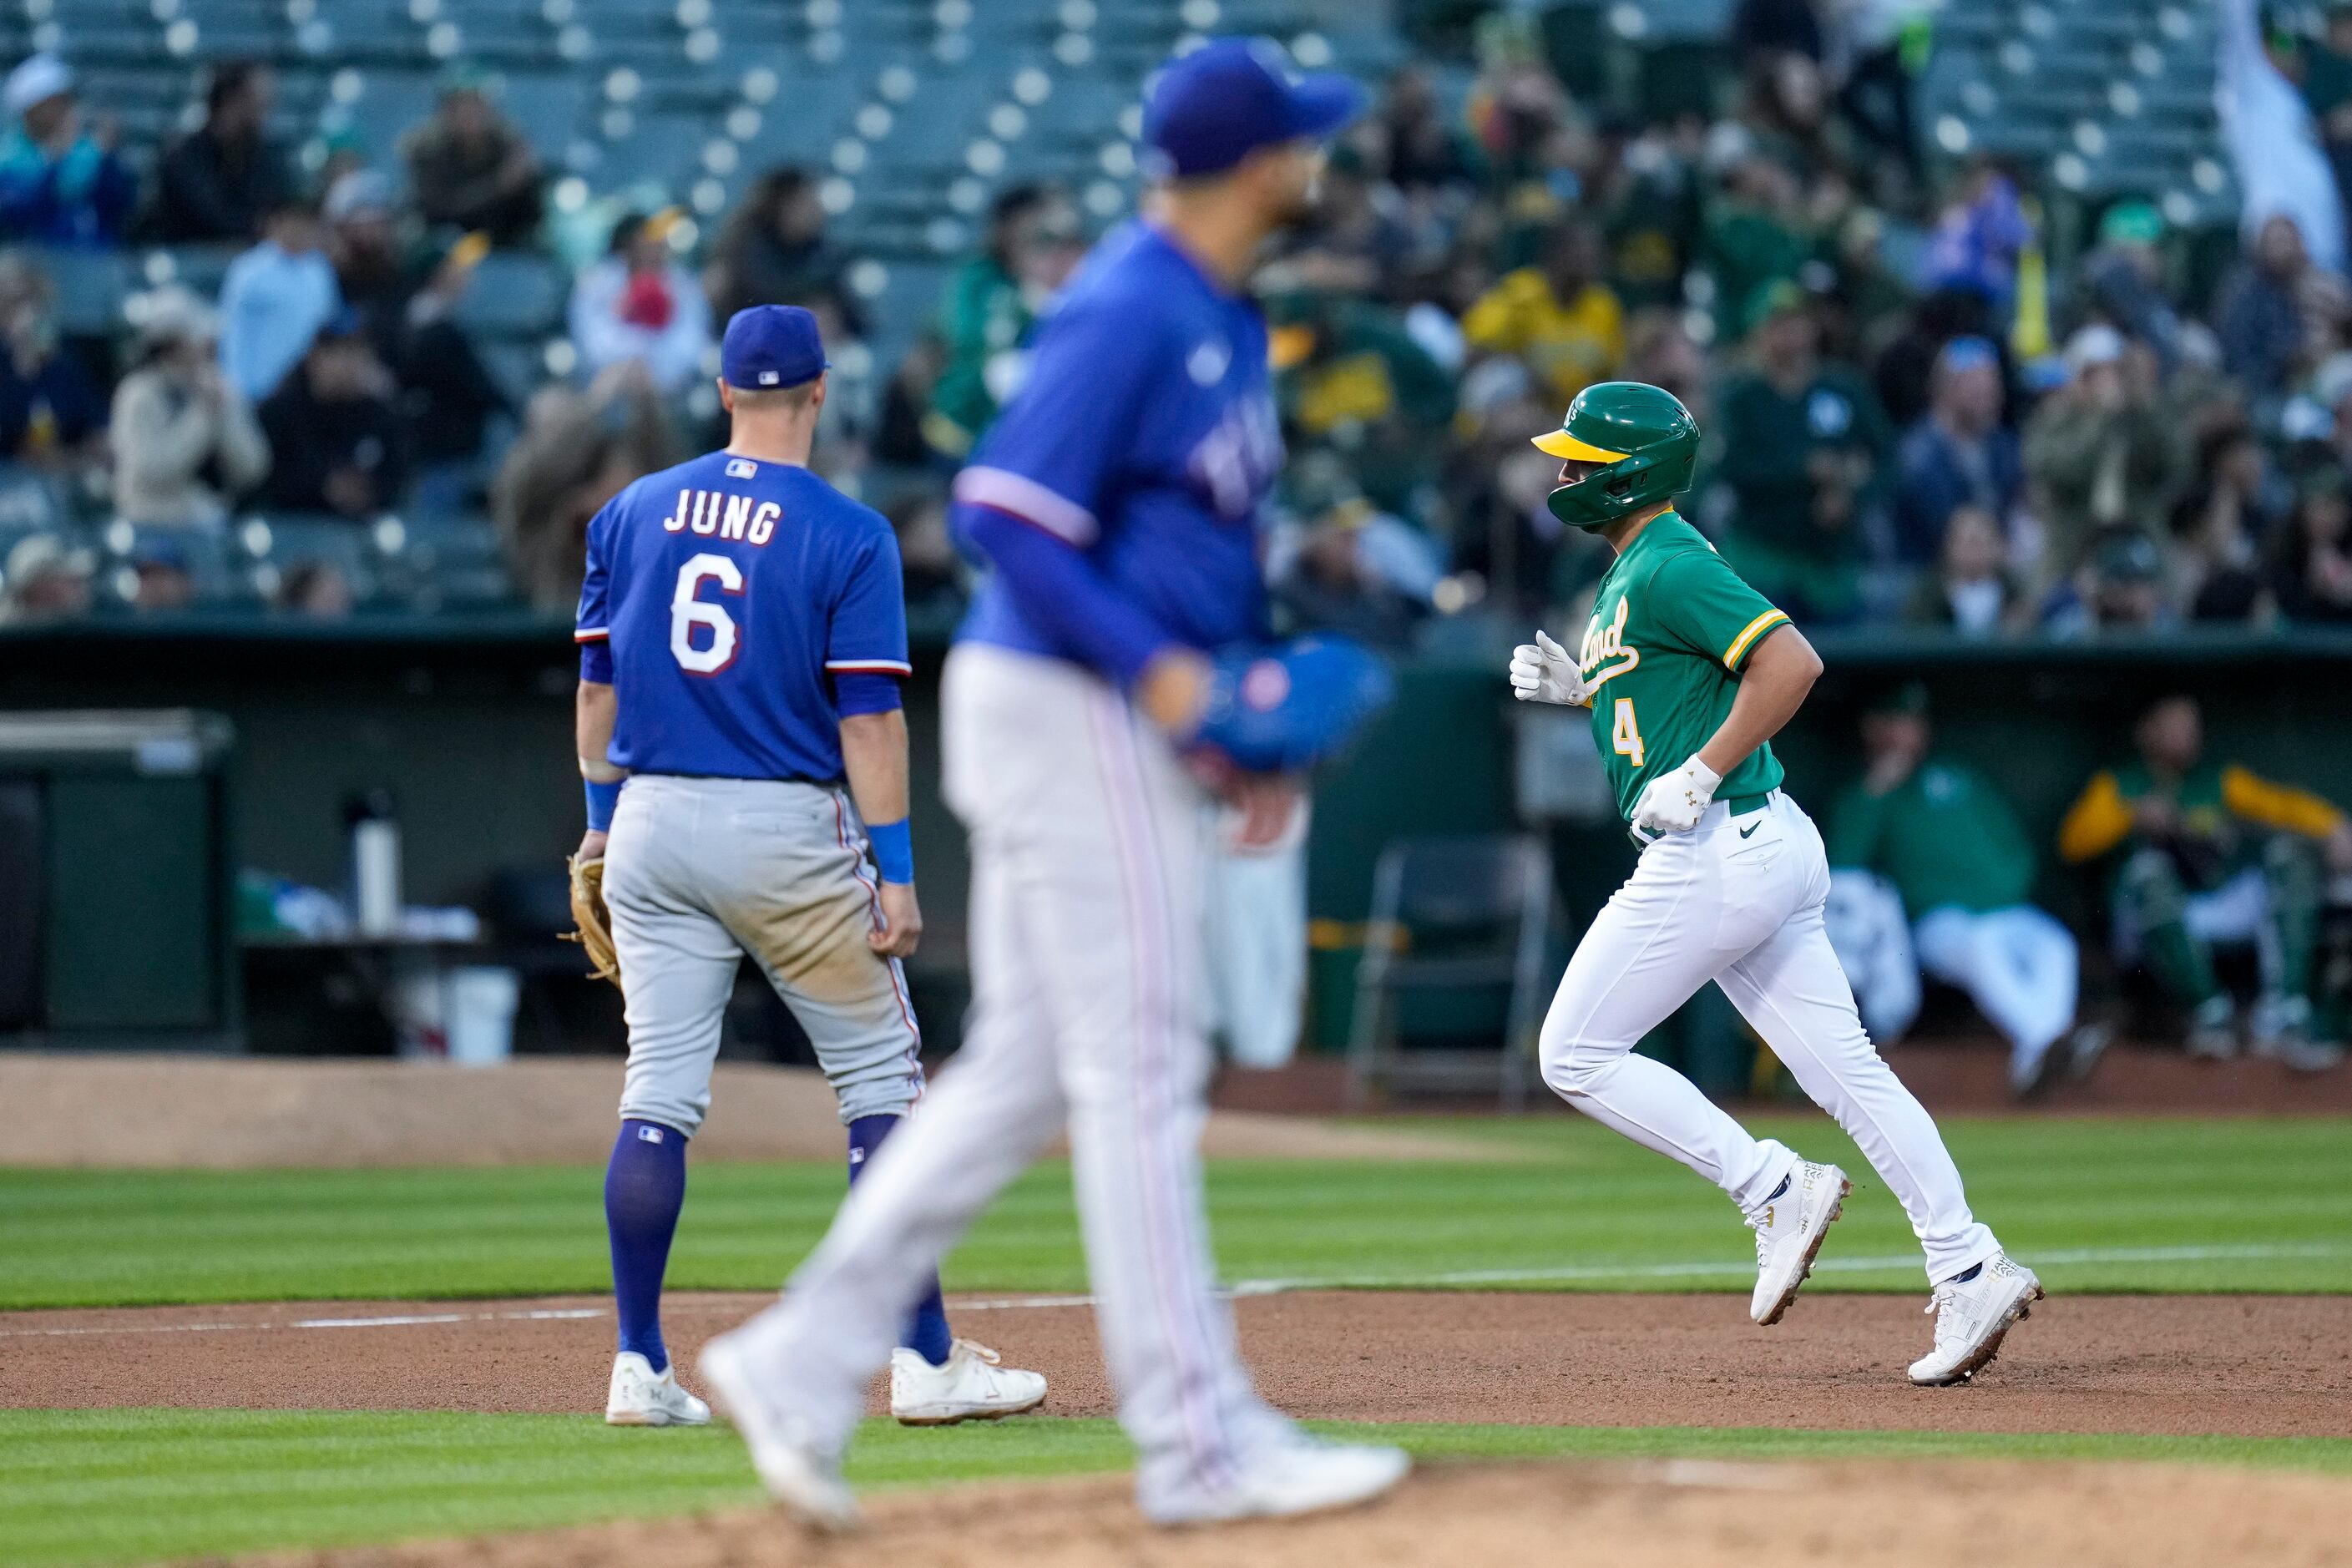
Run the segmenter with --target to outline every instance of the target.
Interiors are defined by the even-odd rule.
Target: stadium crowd
[[[2051,278],[2032,193],[1993,161],[1923,164],[1894,50],[1804,0],[1751,0],[1737,8],[1729,110],[1635,123],[1588,110],[1560,85],[1525,19],[1491,16],[1477,32],[1478,74],[1458,105],[1409,64],[1333,153],[1315,219],[1261,274],[1292,458],[1269,564],[1280,599],[1300,616],[1401,645],[1422,619],[1486,601],[1518,614],[1572,605],[1601,561],[1544,510],[1545,463],[1525,445],[1582,384],[1617,375],[1680,392],[1710,434],[1691,512],[1746,575],[1803,623],[1937,626],[1968,637],[2352,620],[2352,295],[2311,262],[2292,221],[2273,219],[2207,298],[2185,289],[2184,252],[2150,201],[2113,202],[2074,266]],[[516,593],[551,610],[569,603],[583,520],[626,479],[710,434],[705,383],[716,327],[758,299],[811,303],[844,346],[870,326],[810,171],[771,170],[707,240],[674,209],[625,215],[572,284],[563,376],[535,391],[492,374],[457,322],[471,274],[491,249],[541,245],[551,175],[480,73],[454,71],[390,170],[335,152],[314,174],[272,137],[270,68],[230,62],[209,73],[201,122],[162,147],[131,150],[57,58],[39,55],[7,75],[0,163],[0,242],[24,246],[0,267],[0,446],[16,467],[62,479],[83,509],[138,524],[214,528],[244,508],[347,518],[494,511]],[[888,509],[905,531],[912,591],[951,605],[964,571],[940,525],[940,486],[1019,380],[1027,332],[1090,237],[1068,193],[1020,184],[997,194],[983,237],[898,363],[840,354],[821,464]],[[42,256],[151,243],[236,250],[215,297],[169,286],[134,299],[120,342],[63,344]],[[70,610],[89,596],[42,581],[88,564],[77,552],[31,539],[2,590],[10,616]],[[2305,42],[2300,69],[2324,126],[2341,130],[2352,35],[2341,23]],[[167,543],[145,551],[158,587],[132,605],[177,604]]]

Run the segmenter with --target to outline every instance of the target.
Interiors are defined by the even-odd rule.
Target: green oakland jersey
[[[1579,655],[1581,672],[1591,686],[1592,730],[1622,815],[1629,820],[1641,793],[1651,777],[1680,768],[1711,739],[1730,710],[1743,667],[1764,636],[1789,618],[1740,579],[1695,528],[1671,510],[1644,526],[1602,577]],[[1766,743],[1734,768],[1715,792],[1718,801],[1760,795],[1780,785],[1784,772]]]

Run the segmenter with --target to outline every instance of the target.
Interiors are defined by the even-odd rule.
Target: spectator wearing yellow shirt
[[[2241,765],[2204,758],[2200,710],[2193,698],[2172,695],[2152,706],[2135,727],[2136,761],[2095,773],[2061,824],[2059,850],[2074,865],[2115,856],[2113,899],[2121,958],[2140,962],[2192,1013],[2189,1046],[2193,1056],[2220,1058],[2237,1053],[2237,1005],[2214,974],[2214,947],[2253,944],[2261,957],[2262,994],[2250,1024],[2254,1050],[2302,1070],[2322,1070],[2342,1061],[2342,1047],[2313,1040],[2310,991],[2322,899],[2321,858],[2336,871],[2352,870],[2352,826],[2340,810],[2315,795],[2262,778]]]
[[[1626,352],[1623,310],[1615,292],[1601,279],[1606,252],[1597,229],[1580,218],[1556,224],[1546,236],[1538,264],[1507,273],[1473,304],[1462,321],[1465,339],[1476,351],[1518,356],[1562,407],[1588,384],[1612,377]]]

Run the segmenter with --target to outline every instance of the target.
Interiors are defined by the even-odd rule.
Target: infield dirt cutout
[[[488,1068],[368,1058],[219,1058],[186,1055],[0,1052],[0,1100],[21,1132],[7,1151],[11,1165],[56,1168],[226,1169],[499,1165],[604,1159],[613,1137],[624,1062],[617,1057],[521,1058]],[[710,1119],[694,1139],[698,1160],[840,1160],[844,1147],[836,1099],[816,1069],[722,1061],[714,1072]],[[1248,1111],[1215,1111],[1209,1120],[1202,1148],[1206,1159],[1512,1160],[1517,1152],[1436,1131],[1341,1125]]]
[[[1973,1388],[1914,1390],[1903,1370],[1930,1342],[1923,1297],[1807,1293],[1780,1327],[1754,1328],[1738,1296],[1306,1291],[1237,1300],[1242,1343],[1265,1393],[1278,1406],[1307,1418],[1360,1421],[2312,1436],[2352,1436],[2352,1297],[2058,1297],[2038,1307]],[[0,1404],[22,1407],[174,1406],[571,1412],[601,1410],[612,1350],[610,1304],[601,1297],[463,1302],[341,1302],[37,1311],[0,1314]],[[950,1306],[956,1330],[1050,1377],[1049,1415],[1109,1415],[1110,1398],[1087,1306],[961,1300]],[[665,1303],[667,1335],[688,1383],[700,1342],[763,1305],[766,1295],[681,1293]]]

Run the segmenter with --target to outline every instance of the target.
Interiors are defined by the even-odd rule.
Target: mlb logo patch
[[[725,470],[726,476],[731,479],[749,479],[755,476],[757,466],[752,459],[736,458],[728,462]]]
[[[642,1124],[638,1129],[637,1135],[640,1141],[660,1145],[664,1141],[664,1130],[658,1127]]]
[[[759,374],[759,384],[763,386],[779,384],[780,374],[773,371],[763,371]]]

